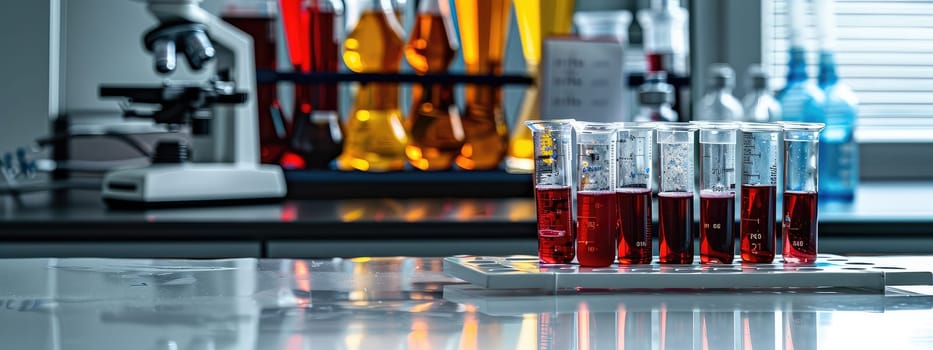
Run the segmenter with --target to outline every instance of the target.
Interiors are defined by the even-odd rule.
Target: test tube
[[[615,191],[619,216],[618,249],[618,263],[623,264],[650,264],[652,257],[652,241],[651,237],[652,215],[652,179],[654,136],[655,125],[651,123],[617,123],[616,142],[617,158],[617,178]]]
[[[577,199],[577,258],[579,265],[587,267],[603,267],[611,265],[616,256],[616,227],[617,217],[614,188],[613,190],[615,170],[615,125],[610,123],[585,123],[579,122],[574,125],[577,133],[578,156]]]
[[[700,263],[712,263],[731,264],[734,258],[735,180],[735,146],[738,124],[729,122],[704,122],[696,124],[700,126],[699,137],[701,161],[700,190]]]
[[[572,157],[571,146],[573,123],[572,119],[545,121],[525,121],[526,126],[531,129],[534,147],[534,180],[537,214],[538,254],[540,262],[550,264],[571,263],[575,256],[574,243],[575,245],[574,225],[572,214]]]
[[[782,128],[779,124],[761,123],[743,123],[741,127],[742,133],[742,167],[740,225],[740,252],[742,261],[753,263],[770,263],[774,260],[776,243],[775,234],[775,212],[778,177],[778,155]]]
[[[697,125],[686,123],[658,123],[657,141],[660,151],[660,187],[658,196],[659,210],[659,262],[663,264],[691,264],[693,260],[693,220],[695,151],[694,140]]]
[[[812,263],[816,261],[817,252],[818,230],[817,222],[818,217],[817,206],[818,182],[818,148],[819,134],[825,125],[821,123],[781,123],[784,129],[784,185],[782,234],[783,238],[783,262],[788,263]]]

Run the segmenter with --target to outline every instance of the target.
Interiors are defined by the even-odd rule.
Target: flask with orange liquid
[[[453,86],[449,84],[426,84],[413,86],[413,103],[406,122],[406,129],[410,138],[406,153],[411,166],[421,170],[443,170],[450,169],[463,144],[464,134],[459,111],[454,101]],[[455,55],[458,43],[453,35],[449,6],[447,0],[423,0],[420,5],[410,39],[405,48],[405,56],[417,74],[436,73],[446,72]]]

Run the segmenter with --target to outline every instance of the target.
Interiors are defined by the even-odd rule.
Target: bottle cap
[[[749,83],[752,89],[766,89],[768,84],[769,77],[767,72],[763,69],[761,65],[757,64],[754,64],[749,66],[747,73]]]
[[[732,68],[726,64],[716,63],[709,66],[710,86],[713,88],[730,88],[734,87],[735,79],[735,74]]]
[[[660,71],[649,73],[644,83],[639,87],[638,91],[639,103],[642,105],[650,105],[657,106],[665,103],[669,104],[673,103],[673,86],[667,83],[667,76],[666,72]]]

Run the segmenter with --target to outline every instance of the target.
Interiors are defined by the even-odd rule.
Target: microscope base
[[[103,182],[102,197],[106,202],[141,206],[167,204],[177,205],[210,202],[280,199],[286,195],[286,184],[282,171],[278,166],[265,165],[208,163],[188,163],[184,164],[159,164],[142,168],[119,170],[108,173]]]

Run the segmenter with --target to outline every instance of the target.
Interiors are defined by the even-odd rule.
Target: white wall
[[[50,47],[49,42],[51,7],[51,0],[38,1],[0,1],[0,58],[0,76],[3,80],[0,84],[0,153],[11,151],[18,146],[27,144],[47,128],[49,118],[50,100]]]

